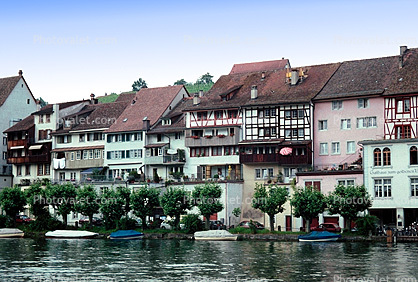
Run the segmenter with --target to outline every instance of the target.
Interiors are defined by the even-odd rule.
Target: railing
[[[18,140],[9,140],[7,143],[8,148],[10,149],[11,147],[20,146],[27,146],[25,145],[29,144],[29,140],[27,139],[22,139]]]
[[[51,155],[49,154],[44,154],[42,155],[32,155],[21,157],[11,157],[7,158],[7,162],[10,164],[14,164],[33,163],[50,163],[51,161]]]
[[[236,133],[235,135],[224,135],[204,136],[200,137],[194,136],[192,136],[186,137],[185,144],[188,147],[214,146],[222,146],[237,145],[239,142],[239,137]]]
[[[312,163],[311,156],[309,155],[299,155],[295,156],[293,155],[285,156],[278,154],[240,154],[240,162],[243,163],[276,163],[286,165],[306,164],[310,164]]]

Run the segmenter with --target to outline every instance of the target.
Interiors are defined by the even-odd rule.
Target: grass
[[[298,232],[280,231],[274,231],[272,232],[268,229],[258,229],[256,232],[256,234],[269,234],[284,235],[288,234],[289,235],[296,235],[307,234],[304,232]],[[229,229],[229,232],[235,234],[252,234],[251,230],[249,228],[237,227],[235,228]]]
[[[101,103],[111,103],[115,101],[119,96],[118,94],[114,93],[112,93],[112,94],[104,96],[97,97],[97,98],[100,104]]]
[[[209,84],[193,84],[185,85],[186,88],[190,95],[191,94],[196,93],[200,91],[201,90],[203,90],[203,92],[207,92],[208,91],[212,88],[213,84],[213,83]]]

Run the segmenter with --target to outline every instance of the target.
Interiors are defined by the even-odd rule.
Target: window
[[[313,190],[321,191],[321,182],[319,181],[305,181],[305,187],[312,187],[315,189]]]
[[[397,99],[396,102],[396,112],[399,113],[410,113],[410,99],[408,98],[404,98],[400,99]]]
[[[45,120],[46,123],[50,123],[50,114],[46,114],[45,117],[46,117]]]
[[[3,145],[7,145],[7,137],[3,137]]]
[[[320,143],[320,155],[328,155],[328,143]]]
[[[3,151],[3,160],[6,160],[7,158],[7,152],[5,151]]]
[[[43,175],[43,165],[42,164],[38,164],[37,169],[37,175]]]
[[[44,123],[44,119],[43,115],[39,115],[39,124],[40,124]]]
[[[85,134],[79,134],[79,141],[80,143],[85,142]]]
[[[215,113],[215,119],[222,119],[223,117],[223,112],[221,111],[215,111],[214,115]]]
[[[228,118],[237,118],[238,114],[238,110],[228,110]]]
[[[94,155],[93,150],[88,150],[89,159],[93,159]]]
[[[319,120],[318,122],[318,126],[320,131],[324,131],[328,129],[327,126],[327,120]]]
[[[222,156],[222,147],[220,146],[216,146],[218,147],[212,147],[212,156]]]
[[[21,176],[22,174],[22,165],[18,165],[16,166],[17,170],[17,176]]]
[[[80,160],[81,158],[81,151],[76,151],[76,160]]]
[[[45,164],[45,175],[50,175],[50,164]]]
[[[255,169],[255,177],[256,179],[260,179],[261,177],[261,169]]]
[[[357,118],[357,128],[361,129],[362,128],[367,128],[376,127],[377,125],[376,121],[376,117],[365,117],[361,118]]]
[[[411,126],[409,125],[399,125],[395,126],[395,134],[396,134],[395,138],[398,139],[404,139],[411,138]]]
[[[342,108],[342,101],[332,101],[332,110],[341,110]]]
[[[177,140],[181,139],[181,133],[180,132],[176,132],[175,135],[175,139]]]
[[[76,180],[76,173],[75,172],[71,172],[70,175],[70,179],[72,180]]]
[[[101,150],[99,149],[95,149],[94,152],[94,158],[96,159],[100,159],[101,157]]]
[[[70,160],[73,161],[74,161],[75,154],[73,153],[75,152],[71,152],[70,155]]]
[[[346,130],[351,129],[351,119],[341,119],[341,130]]]
[[[379,148],[374,149],[374,166],[382,166],[383,163],[383,166],[390,166],[391,164],[391,152],[389,148],[385,147],[383,150],[383,151]]]
[[[418,197],[418,178],[411,178],[410,181],[411,185],[410,183],[411,189],[411,196],[414,197]]]
[[[386,148],[383,149],[383,165],[386,166],[390,166],[391,164],[391,154],[390,149],[386,147]]]
[[[25,165],[25,174],[26,176],[30,176],[30,165]]]
[[[27,104],[30,104],[30,99],[27,99]]]
[[[341,179],[343,180],[338,180],[337,183],[338,185],[349,186],[354,186],[355,182],[354,179]]]
[[[347,141],[347,154],[351,154],[355,153],[356,149],[355,141]]]
[[[382,164],[381,154],[381,150],[379,148],[375,148],[377,149],[374,149],[374,166],[381,166]]]
[[[197,120],[207,120],[207,112],[197,112]]]
[[[257,168],[256,170],[255,168],[255,173],[256,179],[261,179],[272,178],[274,176],[274,172],[273,168]]]
[[[304,129],[298,129],[298,137],[304,137]]]
[[[360,98],[362,99],[358,99],[358,108],[368,108],[369,104],[369,99],[365,98]]]
[[[88,150],[83,150],[83,159],[88,159]]]
[[[157,142],[161,142],[162,140],[162,134],[157,134]]]
[[[416,146],[412,146],[410,149],[410,165],[418,165],[418,150]]]
[[[332,142],[332,154],[340,154],[340,142]]]
[[[209,156],[209,147],[198,147],[194,148],[191,148],[190,152],[190,156],[193,157],[202,157]]]
[[[375,198],[387,198],[392,197],[391,188],[391,179],[389,178],[386,178],[382,179],[374,179],[374,186],[375,194]]]

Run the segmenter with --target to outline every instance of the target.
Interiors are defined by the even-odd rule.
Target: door
[[[292,231],[291,217],[290,215],[286,215],[286,231]]]

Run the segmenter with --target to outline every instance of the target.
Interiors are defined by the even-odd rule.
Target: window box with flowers
[[[209,139],[213,137],[212,135],[205,135],[205,138]]]
[[[219,138],[224,138],[226,136],[224,134],[220,134],[216,136]]]
[[[198,136],[191,136],[191,138],[196,139],[200,139],[200,137]]]

